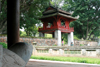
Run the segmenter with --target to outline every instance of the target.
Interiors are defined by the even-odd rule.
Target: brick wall
[[[57,45],[57,40],[55,39],[49,39],[37,38],[20,38],[20,42],[24,42],[31,43],[36,42],[38,46],[48,46]],[[7,37],[0,37],[0,42],[4,42],[7,43]]]

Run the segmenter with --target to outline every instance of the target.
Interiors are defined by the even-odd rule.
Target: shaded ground
[[[26,66],[27,67],[100,67],[100,65],[95,64],[91,64],[79,63],[66,62],[54,61],[40,60],[30,59],[30,60]]]

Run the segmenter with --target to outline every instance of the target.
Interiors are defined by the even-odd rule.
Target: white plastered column
[[[70,38],[70,33],[68,33],[68,46],[70,46],[71,42],[71,38],[70,40],[71,36]]]
[[[74,45],[73,33],[73,32],[72,32],[68,34],[68,46],[72,46],[71,45],[72,42]]]
[[[56,39],[58,40],[58,46],[61,46],[61,31],[60,30],[56,30],[54,34]]]

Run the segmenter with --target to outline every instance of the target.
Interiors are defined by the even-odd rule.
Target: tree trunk
[[[27,35],[28,36],[29,36],[29,32],[27,31],[25,31]]]
[[[90,34],[88,40],[90,39],[96,29],[100,28],[98,27],[96,27]]]
[[[88,21],[87,23],[87,27],[86,36],[85,41],[88,37],[88,31],[89,33],[88,28]]]

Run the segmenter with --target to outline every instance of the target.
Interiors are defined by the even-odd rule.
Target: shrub
[[[3,47],[3,48],[7,48],[7,44],[3,42],[0,42],[0,45],[4,46]]]
[[[57,44],[52,45],[55,46],[57,46]]]
[[[78,37],[74,35],[74,39],[76,40],[80,40],[79,39]]]
[[[80,44],[80,46],[84,46],[84,44]]]

